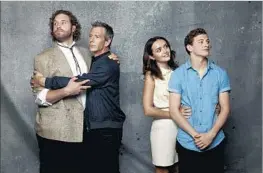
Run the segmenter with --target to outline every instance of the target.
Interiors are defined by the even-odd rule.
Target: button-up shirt
[[[191,126],[199,133],[205,133],[209,131],[213,126],[217,118],[215,110],[218,103],[219,98],[219,94],[231,90],[228,76],[225,70],[216,65],[212,61],[208,60],[207,67],[204,74],[202,78],[201,78],[196,70],[192,68],[190,58],[186,63],[182,65],[174,71],[172,73],[168,86],[168,90],[171,92],[177,93],[181,95],[181,104],[191,107],[192,111],[192,114],[189,119],[187,119]],[[179,128],[177,138],[178,142],[184,147],[188,149],[201,152],[201,150],[195,145],[194,140],[188,133],[183,130],[184,129]],[[212,142],[208,149],[208,150],[215,147],[223,140],[225,136],[222,130],[220,130]]]

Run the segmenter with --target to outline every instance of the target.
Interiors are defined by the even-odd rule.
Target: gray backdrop
[[[152,119],[144,116],[142,109],[142,100],[143,78],[141,73],[143,48],[146,42],[150,37],[158,35],[166,37],[171,43],[173,48],[177,51],[177,59],[181,65],[188,58],[183,45],[184,36],[192,29],[203,26],[208,32],[213,46],[211,59],[227,70],[231,80],[232,91],[231,96],[231,115],[225,129],[227,136],[227,147],[225,155],[227,160],[226,167],[228,173],[258,173],[262,172],[261,159],[262,137],[261,101],[262,89],[262,2],[1,2],[1,173],[37,173],[38,168],[37,145],[33,128],[36,108],[29,84],[29,80],[33,70],[33,59],[35,55],[52,45],[51,39],[49,35],[48,20],[52,13],[58,9],[70,10],[76,15],[83,27],[81,45],[87,47],[87,40],[90,23],[95,20],[101,20],[113,26],[115,33],[112,49],[120,57],[121,69],[120,91],[121,95],[121,106],[127,117],[124,127],[123,145],[120,156],[121,168],[121,173],[153,173],[153,168],[151,161],[149,138],[150,127]]]

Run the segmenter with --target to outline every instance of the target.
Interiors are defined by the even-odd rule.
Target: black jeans
[[[84,172],[82,162],[84,158],[83,157],[83,143],[75,143],[65,142],[47,139],[42,137],[36,134],[39,148],[40,169],[40,173],[79,173]]]
[[[86,165],[86,172],[89,173],[119,173],[119,150],[121,145],[122,135],[122,129],[120,128],[103,128],[101,129],[94,129],[84,133],[84,142],[83,140],[85,151],[85,161],[84,165]]]
[[[224,171],[224,141],[222,141],[219,145],[212,149],[207,151],[201,152],[200,152],[189,150],[185,148],[178,142],[176,144],[179,160],[179,172],[182,173],[223,173]]]

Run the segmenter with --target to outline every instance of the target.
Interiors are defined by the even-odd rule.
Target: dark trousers
[[[112,128],[104,128],[100,129],[94,129],[84,133],[84,140],[85,156],[86,154],[85,160],[86,164],[85,165],[87,166],[86,173],[120,173],[119,170],[119,150],[121,145],[122,135],[122,129]]]
[[[83,158],[83,144],[81,143],[72,143],[53,140],[48,139],[41,137],[37,134],[37,138],[39,149],[40,169],[40,173],[79,173],[83,172],[84,173],[82,162]]]
[[[178,142],[176,144],[179,160],[179,172],[182,173],[223,173],[224,171],[224,141],[222,141],[219,145],[212,149],[207,151],[202,152],[198,152],[186,149]]]

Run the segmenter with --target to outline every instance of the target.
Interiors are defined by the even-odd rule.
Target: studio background
[[[227,137],[226,160],[226,173],[262,173],[262,114],[261,110],[262,104],[262,2],[151,2],[116,2],[1,2],[1,173],[38,173],[38,149],[35,137],[34,126],[36,108],[29,83],[30,77],[33,71],[33,59],[38,53],[52,45],[48,23],[52,13],[59,9],[69,10],[75,14],[82,26],[82,35],[80,45],[87,47],[88,32],[93,21],[98,20],[108,23],[113,27],[115,34],[112,45],[112,51],[119,56],[121,67],[120,92],[121,96],[121,108],[128,115],[124,125],[123,144],[120,157],[121,173],[152,173],[154,169],[151,160],[151,155],[149,137],[152,118],[144,116],[142,108],[142,92],[143,88],[142,59],[144,45],[149,38],[157,35],[165,37],[169,40],[173,48],[177,53],[177,61],[182,65],[188,58],[182,41],[189,31],[197,27],[202,27],[206,29],[210,37],[213,48],[211,58],[220,66],[227,70],[231,81],[231,114],[225,127],[225,132]]]

